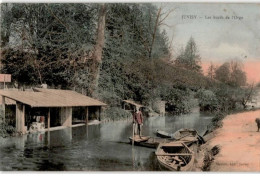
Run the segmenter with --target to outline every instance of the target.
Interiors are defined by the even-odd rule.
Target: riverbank
[[[255,122],[255,118],[260,116],[260,110],[256,110],[240,113],[238,113],[226,116],[223,120],[223,126],[217,129],[205,136],[206,143],[200,147],[200,151],[198,155],[199,156],[197,168],[203,168],[203,164],[205,161],[206,165],[209,165],[206,170],[217,172],[260,172],[260,132],[257,132],[257,127]],[[212,153],[212,147],[219,147],[220,151],[216,154]]]

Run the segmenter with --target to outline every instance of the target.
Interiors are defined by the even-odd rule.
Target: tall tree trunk
[[[99,10],[98,23],[97,32],[97,36],[96,43],[94,49],[93,60],[91,66],[91,72],[93,77],[92,82],[92,84],[89,93],[91,95],[93,95],[93,92],[97,89],[98,85],[99,78],[100,74],[100,67],[102,63],[102,54],[104,45],[105,37],[105,24],[106,8],[105,4],[101,4]]]
[[[149,52],[149,56],[148,56],[150,60],[152,57],[152,52],[155,39],[156,35],[156,32],[159,25],[159,19],[161,15],[161,6],[158,11],[155,24],[152,36],[152,40]]]
[[[6,4],[1,4],[0,11],[2,20],[1,18],[1,20],[2,26],[0,27],[1,33],[1,48],[7,46],[9,42],[9,39],[11,31],[10,29],[11,27],[12,21],[7,19],[8,18],[6,14],[10,14],[8,12],[12,11],[11,10],[11,9],[10,5]]]

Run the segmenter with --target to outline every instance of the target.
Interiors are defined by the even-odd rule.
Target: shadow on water
[[[0,170],[6,171],[19,170],[60,171],[65,171],[74,170],[79,171],[83,170],[88,171],[156,171],[160,170],[155,154],[153,149],[129,145],[129,138],[132,134],[132,125],[131,121],[116,121],[97,125],[85,126],[70,128],[38,134],[30,134],[19,137],[0,139]],[[172,132],[174,132],[181,128],[194,128],[201,132],[205,131],[207,126],[211,120],[211,116],[200,114],[198,111],[192,114],[179,116],[157,117],[152,117],[145,120],[143,128],[143,134],[149,136],[153,136],[156,129]]]
[[[48,161],[50,160],[44,160],[39,164],[37,166],[37,170],[42,171],[65,171],[66,169],[65,165],[62,163],[56,163],[58,164]]]

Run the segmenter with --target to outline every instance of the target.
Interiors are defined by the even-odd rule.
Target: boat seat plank
[[[181,161],[183,160],[179,159],[178,155],[177,157],[170,157],[174,160],[179,162],[183,162]]]
[[[179,143],[173,142],[175,143],[168,143],[163,145],[162,147],[182,147],[184,146],[180,143]]]

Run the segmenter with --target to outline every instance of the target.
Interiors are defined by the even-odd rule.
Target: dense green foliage
[[[1,35],[4,36],[2,43],[2,59],[3,67],[2,72],[12,74],[13,79],[19,86],[26,85],[35,85],[45,83],[54,87],[60,87],[70,89],[75,88],[78,92],[84,90],[87,95],[92,75],[90,68],[92,58],[92,54],[95,43],[97,23],[98,4],[2,4],[2,24],[4,29],[9,29],[11,33],[6,33],[2,31]],[[191,71],[175,67],[167,64],[170,53],[168,47],[168,40],[165,31],[161,31],[156,22],[158,8],[150,4],[106,4],[107,8],[105,36],[105,44],[103,50],[102,62],[97,90],[94,96],[102,100],[112,106],[121,106],[121,99],[131,99],[139,101],[143,104],[148,105],[156,98],[168,100],[169,110],[176,112],[188,112],[190,109],[189,101],[191,89],[195,89],[204,84],[205,80],[202,75],[195,74]],[[164,87],[168,88],[171,90],[168,94]],[[158,30],[154,31],[155,26]]]
[[[197,93],[197,95],[196,95],[199,99],[199,105],[201,110],[204,111],[217,111],[219,107],[219,101],[216,94],[212,91],[210,90],[200,89]]]
[[[226,62],[219,67],[215,70],[215,79],[216,79],[228,85],[236,87],[245,86],[247,80],[245,72],[242,69],[242,64],[236,61],[232,61],[230,62]]]
[[[222,127],[223,123],[222,121],[225,117],[227,114],[228,113],[218,112],[217,112],[213,118],[211,122],[211,125],[213,129],[216,128]]]
[[[200,100],[200,106],[202,110],[215,111],[224,111],[239,110],[247,108],[247,103],[253,100],[252,99],[255,94],[255,89],[253,85],[248,85],[247,82],[246,73],[242,70],[243,66],[241,62],[233,60],[232,61],[224,63],[218,67],[211,64],[208,69],[208,74],[207,72],[208,77],[211,81],[207,90],[201,90],[197,95]]]
[[[7,123],[5,122],[1,122],[0,125],[0,137],[6,137],[11,135],[15,132],[15,128]]]
[[[6,137],[11,135],[15,132],[15,128],[11,125],[10,124],[7,120],[3,120],[3,111],[4,110],[0,109],[0,137]]]
[[[132,118],[132,114],[129,112],[123,109],[116,107],[111,107],[107,109],[106,109],[102,112],[102,116],[103,120],[113,121],[117,120],[126,119],[126,118],[130,119]]]
[[[210,79],[202,75],[200,63],[200,57],[195,40],[191,37],[186,46],[173,63],[170,54],[167,33],[161,29],[157,22],[161,9],[149,3],[144,4],[113,3],[106,4],[105,41],[102,54],[102,62],[99,73],[98,84],[93,96],[102,100],[111,106],[104,114],[118,117],[127,116],[120,108],[122,99],[132,99],[150,107],[153,100],[165,100],[167,111],[178,114],[190,112],[193,107],[198,106],[194,97],[198,97],[201,110],[210,111],[233,109],[239,104],[247,103],[249,91],[245,92],[240,86],[245,85],[246,77],[239,64],[233,62],[224,64],[218,68],[211,69]],[[2,72],[12,74],[13,83],[17,83],[19,87],[24,85],[33,86],[44,83],[55,88],[74,89],[89,95],[92,78],[94,74],[91,68],[96,42],[99,4],[1,4],[1,51],[2,56],[1,61],[3,65]],[[245,95],[240,97],[234,100],[234,95]]]
[[[12,74],[14,80],[19,84],[32,85],[46,83],[49,85],[61,86],[66,87],[73,85],[81,84],[77,76],[80,71],[86,68],[88,62],[85,62],[89,56],[90,49],[93,47],[95,36],[96,9],[96,5],[80,4],[3,4],[0,8],[5,9],[3,12],[7,11],[12,15],[3,14],[2,24],[8,24],[1,28],[10,29],[9,37],[3,38],[8,41],[2,42],[6,46],[2,46],[2,62],[4,65],[3,72],[10,73]],[[0,34],[4,36],[9,34]],[[88,74],[86,71],[84,74]]]

